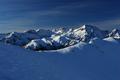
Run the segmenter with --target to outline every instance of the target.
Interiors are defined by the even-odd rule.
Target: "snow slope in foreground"
[[[76,45],[63,49],[57,51],[45,52],[34,52],[30,51],[17,47],[15,47],[10,45],[2,44],[1,42],[0,47],[0,80],[120,80],[120,44],[114,40],[113,42],[111,39],[111,37],[109,41],[109,39],[101,40],[97,39],[90,42],[90,44],[80,43]]]

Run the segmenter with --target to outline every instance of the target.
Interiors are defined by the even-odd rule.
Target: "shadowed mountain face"
[[[42,29],[34,30],[29,30],[22,33],[17,32],[13,32],[5,34],[1,34],[0,37],[0,41],[6,43],[19,46],[23,47],[27,49],[36,50],[34,51],[47,50],[54,50],[63,48],[71,46],[76,44],[80,42],[83,42],[88,43],[95,38],[103,39],[107,37],[111,37],[118,40],[120,39],[120,31],[116,29],[115,28],[112,32],[100,30],[100,29],[94,26],[88,25],[84,25],[78,28],[72,29],[70,29],[63,28],[52,30],[46,30]]]

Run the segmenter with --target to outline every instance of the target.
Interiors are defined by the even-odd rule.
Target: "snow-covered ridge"
[[[27,49],[35,50],[39,51],[40,50],[54,50],[63,48],[74,45],[80,42],[83,42],[88,43],[95,38],[103,39],[107,37],[111,37],[118,40],[120,39],[120,30],[114,29],[113,31],[109,32],[110,31],[105,31],[101,30],[95,26],[87,25],[83,25],[83,26],[73,29],[72,28],[70,29],[63,28],[51,30],[37,29],[39,30],[29,30],[22,33],[17,32],[13,32],[9,33],[3,35],[2,33],[0,36],[0,41],[6,43],[19,46],[23,47]]]

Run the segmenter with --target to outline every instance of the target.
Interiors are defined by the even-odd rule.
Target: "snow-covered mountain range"
[[[96,38],[103,39],[109,37],[111,37],[118,40],[120,39],[120,30],[116,29],[115,29],[112,31],[111,32],[109,31],[100,30],[100,29],[94,26],[88,25],[83,25],[83,26],[76,28],[72,29],[72,28],[70,29],[62,28],[51,30],[37,29],[39,30],[29,30],[21,33],[19,32],[13,32],[5,34],[1,34],[0,37],[0,41],[6,43],[19,46],[24,47],[24,48],[38,51],[43,50],[54,50],[63,48],[74,45],[82,41],[83,42],[89,43],[92,39]]]
[[[72,29],[68,29],[62,28],[55,30],[45,30],[41,29],[35,30],[29,30],[21,33],[17,32],[13,32],[4,34],[0,34],[0,80],[120,80],[120,63],[119,65],[120,59],[120,31],[116,29],[112,30],[111,32],[109,31],[105,31],[101,30],[94,26],[86,25],[83,26],[78,28]],[[48,50],[46,51],[41,51],[43,50]],[[30,50],[26,50],[28,49],[32,49]],[[34,50],[36,51],[31,51]]]
[[[84,42],[79,42],[78,44],[62,49],[52,51],[42,52],[37,52],[29,50],[24,49],[19,47],[6,44],[0,43],[0,80],[120,80],[120,44],[118,41],[111,37],[100,40],[102,39],[94,39],[89,42],[89,44],[88,44]]]

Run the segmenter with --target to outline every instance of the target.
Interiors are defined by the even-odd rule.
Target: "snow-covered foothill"
[[[44,38],[42,39],[36,39],[29,42],[25,47],[26,49],[37,50],[50,50],[52,47],[52,43]]]

